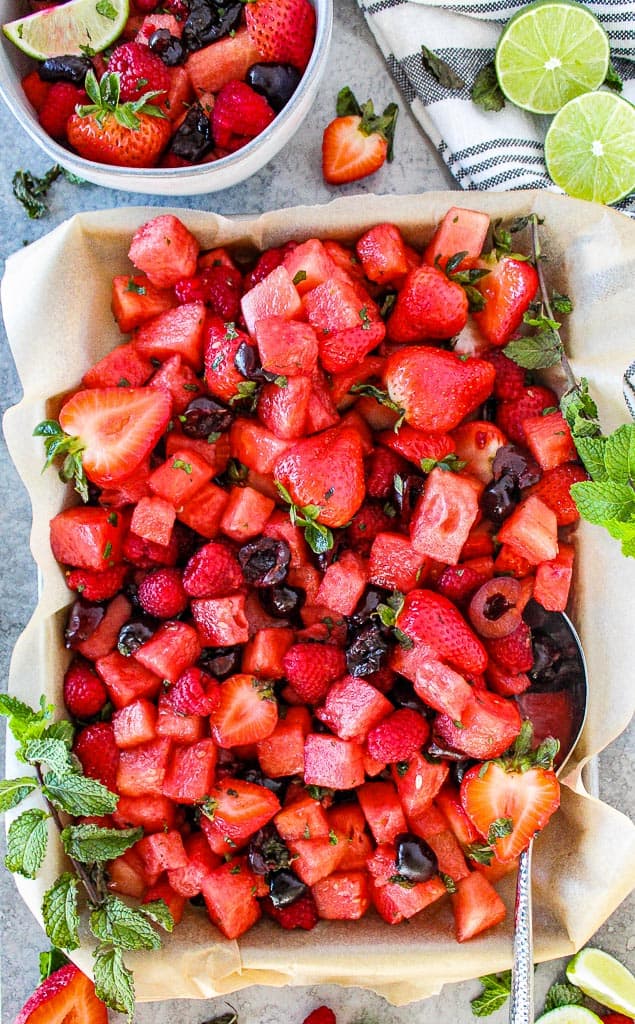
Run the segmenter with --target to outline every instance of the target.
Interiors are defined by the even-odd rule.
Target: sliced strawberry
[[[62,1024],[66,1021],[76,1020],[86,1024],[108,1024],[108,1012],[104,1003],[96,997],[94,983],[72,963],[68,963],[56,971],[43,981],[29,998],[16,1019],[15,1024]]]
[[[220,685],[220,701],[210,717],[212,734],[218,745],[224,748],[256,742],[270,735],[273,731],[278,720],[278,708],[273,692],[267,684],[262,683],[253,676],[245,674],[232,675]]]
[[[338,98],[338,113],[346,109],[344,114],[331,121],[324,131],[322,145],[322,168],[325,181],[331,184],[343,184],[358,180],[374,173],[383,165],[389,154],[390,140],[394,132],[395,112],[389,106],[381,116],[374,113],[373,104],[369,100],[361,109],[353,96],[347,91],[350,102],[342,102],[343,89]]]
[[[524,771],[507,769],[499,763],[492,762],[487,765],[485,771],[480,765],[470,769],[464,777],[461,786],[461,801],[468,816],[480,833],[494,847],[497,858],[502,861],[513,861],[528,845],[535,833],[544,827],[553,813],[559,807],[559,784],[554,772],[540,767],[534,767]],[[499,833],[498,837],[492,834],[495,830]],[[508,834],[500,835],[501,830]]]
[[[71,437],[79,438],[84,447],[82,457],[83,466],[89,478],[100,487],[130,476],[156,444],[167,426],[173,406],[169,397],[163,390],[143,388],[134,389],[114,388],[94,388],[76,393],[62,408],[59,419],[62,430]]]
[[[488,268],[490,272],[477,282],[476,286],[485,299],[484,310],[474,313],[474,318],[481,332],[493,346],[503,346],[518,328],[536,292],[538,285],[538,276],[536,270],[529,262],[516,260],[509,257],[503,257],[500,261]]]

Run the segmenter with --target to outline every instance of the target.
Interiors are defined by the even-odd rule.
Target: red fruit
[[[384,372],[384,381],[391,400],[405,410],[406,421],[412,426],[423,431],[444,432],[451,430],[488,398],[492,390],[495,372],[491,365],[478,358],[463,359],[449,351],[428,346],[410,346],[401,349],[388,358]]]
[[[213,265],[203,269],[200,273],[192,277],[182,279],[175,284],[175,293],[181,303],[203,302],[211,311],[225,322],[234,321],[238,318],[240,310],[240,299],[242,292],[242,276],[238,270],[230,266]]]
[[[108,60],[108,72],[118,72],[120,79],[120,100],[125,101],[136,101],[148,91],[155,91],[161,94],[153,98],[152,102],[158,105],[163,102],[170,88],[170,72],[162,60],[147,45],[137,42],[129,42],[116,47]]]
[[[256,742],[269,736],[274,730],[278,720],[278,706],[270,686],[253,676],[245,674],[239,674],[230,677],[220,685],[220,700],[210,717],[210,722],[213,738],[219,746],[224,748]]]
[[[284,655],[283,662],[286,678],[298,695],[306,702],[316,704],[325,697],[330,685],[346,674],[346,661],[344,653],[341,649],[332,645],[311,642],[293,644]]]
[[[381,445],[373,449],[370,456],[366,459],[366,490],[369,497],[386,499],[392,494],[395,476],[399,474],[406,475],[406,464],[403,458],[397,453]]]
[[[460,285],[452,281],[438,268],[423,265],[410,271],[397,294],[396,302],[387,324],[388,338],[393,341],[410,343],[430,339],[447,339],[461,332],[467,321],[468,305],[467,295]]]
[[[501,666],[513,674],[530,671],[534,662],[531,638],[531,630],[525,622],[521,621],[514,631],[505,636],[487,641],[487,649],[493,659]]]
[[[319,920],[314,900],[309,891],[289,905],[278,907],[274,905],[271,899],[267,897],[260,902],[265,913],[279,924],[284,930],[292,930],[298,928],[306,930],[311,930]],[[326,1024],[335,1019],[332,1015]]]
[[[320,1006],[310,1013],[304,1020],[303,1024],[336,1024],[336,1017],[332,1010],[326,1006]]]
[[[437,265],[444,267],[448,259],[462,252],[466,253],[466,258],[476,259],[480,256],[489,229],[490,219],[486,213],[451,206],[435,232],[424,253],[424,262],[432,266]],[[463,260],[459,266],[459,270],[462,266]]]
[[[175,568],[163,568],[150,573],[143,579],[138,588],[137,595],[140,605],[146,613],[157,618],[166,619],[176,617],[187,608],[187,596],[183,588],[181,571]]]
[[[324,179],[327,183],[336,185],[349,183],[366,177],[376,172],[386,161],[388,150],[388,144],[384,136],[375,132],[367,133],[362,117],[354,114],[336,118],[328,124],[323,134],[322,147],[322,170]]]
[[[493,349],[484,353],[481,358],[489,362],[494,366],[496,373],[494,388],[494,396],[499,399],[504,400],[520,398],[525,388],[526,370],[510,359],[499,349]]]
[[[466,473],[475,477],[483,483],[488,484],[493,478],[492,464],[498,449],[507,444],[507,438],[497,426],[489,421],[481,420],[471,420],[458,426],[452,433],[456,448],[456,454],[459,460],[465,463],[464,469]]]
[[[108,1012],[104,1003],[96,996],[93,982],[72,963],[68,963],[56,971],[43,981],[29,998],[16,1018],[15,1024],[63,1024],[75,1021],[85,1024],[108,1024]]]
[[[165,430],[171,414],[171,399],[161,390],[142,388],[115,388],[94,388],[76,393],[62,408],[59,419],[62,429],[72,437],[78,437],[84,445],[82,456],[83,466],[90,479],[100,487],[131,475],[155,445]]]
[[[461,802],[470,819],[483,837],[487,839],[492,824],[500,819],[511,820],[511,830],[508,835],[497,838],[492,843],[498,860],[511,862],[527,847],[535,833],[544,827],[560,802],[558,781],[553,771],[538,767],[531,768],[523,772],[507,769],[499,763],[489,763],[486,767],[476,766],[468,770],[461,784]]]
[[[216,96],[212,113],[212,127],[215,144],[220,148],[233,151],[241,147],[261,133],[274,118],[276,114],[265,98],[254,90],[245,82],[236,80],[229,82],[220,89]]]
[[[297,506],[315,505],[321,508],[316,520],[327,526],[336,527],[348,522],[360,507],[365,493],[362,444],[358,432],[350,427],[328,429],[317,435],[301,440],[289,448],[275,463],[274,478],[288,490],[293,501]]]
[[[485,690],[473,687],[473,700],[466,705],[459,722],[442,713],[435,718],[434,733],[440,737],[443,743],[474,758],[485,759],[499,757],[507,750],[519,734],[521,727],[521,717],[515,702],[500,697]]]
[[[86,727],[78,734],[74,742],[73,751],[80,761],[85,775],[99,781],[111,791],[116,791],[117,772],[120,754],[114,739],[114,730],[111,723],[103,722],[97,722]]]
[[[356,250],[366,276],[369,280],[381,284],[388,284],[400,281],[410,268],[407,248],[400,230],[396,225],[389,223],[381,223],[371,228],[356,242]]]
[[[159,288],[171,288],[180,278],[190,277],[195,273],[199,248],[197,240],[179,219],[169,213],[156,217],[142,225],[134,234],[128,254],[133,265],[145,273],[153,285]]]
[[[76,569],[66,575],[67,586],[82,596],[85,600],[93,602],[100,602],[111,598],[121,589],[128,570],[125,565],[116,565],[98,572],[84,569]]]
[[[481,674],[487,663],[487,652],[458,610],[446,597],[429,590],[413,590],[406,596],[403,607],[397,618],[396,626],[416,641],[424,642],[434,648],[440,659],[448,662],[459,671],[469,676]]]
[[[67,124],[69,119],[75,112],[75,107],[79,104],[85,103],[87,99],[85,91],[69,82],[55,82],[50,87],[40,108],[38,118],[41,125],[52,138],[60,140],[65,140],[67,136]]]
[[[182,674],[169,690],[170,703],[173,710],[179,715],[199,715],[208,716],[213,712],[220,702],[220,694],[218,685],[214,679],[197,667],[191,667]]]
[[[442,573],[436,583],[437,590],[452,602],[456,604],[466,603],[484,581],[484,577],[470,566],[460,564],[455,566],[447,566]]]
[[[391,713],[369,732],[367,739],[368,752],[375,760],[389,763],[407,760],[415,751],[419,750],[428,737],[429,733],[429,727],[425,719],[416,711],[406,708],[402,708]]]
[[[458,880],[456,884],[457,891],[451,897],[453,914],[455,919],[455,930],[457,941],[461,942],[469,940],[483,931],[502,922],[506,915],[505,905],[488,879],[479,871],[472,871],[465,877]]]
[[[530,386],[522,389],[522,393],[515,398],[501,402],[496,413],[496,421],[499,426],[512,442],[525,445],[525,434],[523,424],[523,420],[529,417],[540,415],[546,408],[558,408],[558,399],[555,393],[551,389],[540,386]]]
[[[42,107],[48,92],[51,87],[50,83],[44,82],[40,77],[36,69],[24,77],[21,82],[22,87],[27,99],[38,114]]]
[[[64,676],[63,693],[64,702],[70,714],[74,717],[80,719],[88,719],[98,714],[103,709],[108,697],[106,689],[99,677],[93,672],[88,663],[81,660],[76,660],[71,663]]]
[[[422,554],[443,563],[458,564],[462,549],[479,514],[478,497],[478,488],[473,478],[446,471],[437,467],[428,476],[423,493],[417,502],[410,523],[410,538],[413,547]]]
[[[538,288],[538,276],[536,270],[529,262],[516,260],[510,257],[504,257],[492,267],[487,267],[490,271],[475,284],[485,299],[485,306],[483,310],[472,314],[483,336],[493,345],[502,347],[519,327],[528,308]]]
[[[543,475],[541,479],[530,492],[535,495],[556,514],[558,526],[570,525],[576,522],[579,517],[579,512],[570,492],[571,484],[589,479],[588,475],[582,466],[573,462],[568,462],[548,470]]]
[[[421,469],[421,460],[426,459],[441,461],[448,455],[454,453],[455,449],[454,439],[447,433],[434,433],[416,429],[404,422],[397,432],[393,430],[384,430],[379,434],[377,440],[416,465],[417,469]]]
[[[197,598],[225,596],[241,588],[244,583],[243,573],[235,555],[225,543],[212,541],[197,550],[188,562],[183,573],[183,587],[189,596]]]
[[[497,538],[500,543],[512,547],[517,555],[521,556],[534,566],[544,561],[554,559],[558,553],[558,526],[555,513],[535,495],[531,494],[524,498],[502,525],[498,532]]]
[[[365,555],[369,553],[378,534],[390,530],[393,525],[393,521],[378,504],[364,503],[358,512],[356,513],[346,531],[347,541],[356,552]]]
[[[144,167],[155,166],[170,138],[171,126],[167,118],[148,112],[148,106],[143,107],[135,115],[138,122],[136,128],[126,127],[117,117],[126,107],[122,105],[102,105],[100,119],[93,113],[71,115],[67,123],[68,142],[77,153],[85,159],[117,166]]]
[[[619,1013],[610,1013],[601,1015],[601,1020],[606,1024],[633,1024],[633,1018]]]
[[[316,20],[314,6],[307,0],[256,0],[246,5],[245,16],[248,34],[261,54],[260,60],[292,64],[303,71],[309,61],[314,44]]]

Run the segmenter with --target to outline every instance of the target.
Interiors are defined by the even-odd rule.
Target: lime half
[[[535,1024],[602,1024],[601,1018],[591,1011],[579,1005],[561,1005],[537,1018]]]
[[[587,93],[572,100],[554,117],[545,138],[545,161],[552,180],[570,196],[608,204],[616,202],[635,190],[635,106],[614,93],[600,91],[593,93]]]
[[[609,954],[601,950],[589,947],[582,950],[569,962],[566,972],[569,981],[580,988],[584,993],[603,1005],[628,1017],[635,1017],[635,977],[625,966]]]
[[[2,31],[22,51],[32,57],[41,60],[60,55],[102,51],[119,37],[127,21],[129,12],[129,0],[70,0],[70,2],[47,8],[5,24]]]
[[[509,22],[500,37],[495,56],[496,73],[503,93],[512,103],[531,112],[546,114],[554,113],[573,97],[598,88],[606,77],[610,58],[608,37],[597,19],[588,9],[572,0],[538,0],[519,11]]]

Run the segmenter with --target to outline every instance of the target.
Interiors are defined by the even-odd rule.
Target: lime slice
[[[2,31],[22,51],[32,57],[41,60],[51,57],[69,54],[79,55],[83,52],[100,52],[116,40],[122,32],[129,15],[129,0],[70,0],[70,2],[47,8],[5,24]]]
[[[584,993],[603,1005],[628,1017],[635,1017],[635,977],[626,967],[611,955],[601,950],[589,947],[582,950],[569,962],[566,971],[569,981],[580,988]]]
[[[579,1005],[570,1004],[558,1007],[544,1014],[535,1020],[535,1024],[602,1024],[601,1018],[591,1011]]]
[[[582,95],[572,100],[554,117],[545,138],[545,159],[548,171],[553,181],[572,197],[613,204],[635,190],[635,106],[614,93],[600,91]]]
[[[582,5],[569,0],[538,0],[519,11],[509,22],[500,37],[495,56],[496,73],[503,93],[512,103],[531,112],[545,114],[554,113],[573,97],[598,88],[605,79],[609,64],[609,42],[606,33],[594,15]]]

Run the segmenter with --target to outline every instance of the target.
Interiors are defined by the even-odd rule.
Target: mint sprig
[[[332,531],[322,523],[318,522],[318,518],[322,511],[322,507],[312,504],[301,506],[296,505],[288,490],[279,482],[275,481],[276,487],[282,499],[289,507],[289,516],[292,524],[298,525],[304,529],[304,537],[312,551],[318,554],[322,554],[333,548],[334,540]]]
[[[386,391],[373,385],[364,383],[353,385],[350,389],[350,393],[357,394],[374,398],[381,405],[396,413],[398,417],[393,428],[396,433],[403,423],[405,416],[405,409],[397,405],[390,397]]]
[[[488,1016],[502,1007],[511,993],[511,972],[510,970],[479,977],[483,989],[480,995],[471,1000],[471,1005],[474,1016]]]
[[[78,437],[73,437],[65,433],[58,422],[54,420],[46,420],[39,423],[33,431],[33,436],[42,437],[44,442],[46,457],[43,469],[50,467],[56,458],[62,456],[63,460],[58,474],[63,483],[73,482],[76,490],[84,502],[89,500],[88,483],[82,461],[82,457],[85,446]]]

